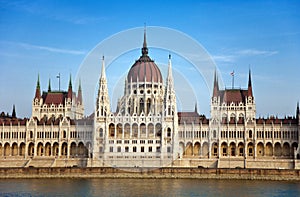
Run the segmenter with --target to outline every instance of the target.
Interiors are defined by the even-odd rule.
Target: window
[[[104,129],[100,128],[99,133],[99,137],[102,138],[103,136],[103,130]]]
[[[134,145],[133,150],[133,152],[137,152],[137,149]]]
[[[141,150],[141,152],[144,152],[144,147],[142,145]]]
[[[156,147],[156,152],[160,152],[160,147]]]
[[[148,144],[153,144],[153,140],[148,140]]]
[[[122,140],[117,140],[117,144],[122,144]]]
[[[103,151],[103,147],[100,147],[99,150],[100,153],[104,152]]]
[[[249,130],[249,138],[252,138],[252,130]]]
[[[114,140],[109,140],[109,144],[114,144]]]
[[[152,147],[148,147],[148,152],[152,152]]]
[[[117,152],[121,152],[121,147],[117,147]]]
[[[167,152],[170,153],[171,151],[171,147],[167,147]]]
[[[171,137],[171,129],[169,127],[167,130],[167,137]]]
[[[124,140],[124,144],[129,144],[129,140]]]
[[[132,140],[133,145],[134,144],[137,144],[137,140]]]
[[[129,152],[129,147],[126,146],[125,148],[125,152]]]
[[[113,152],[113,147],[110,147],[110,152]]]
[[[145,144],[145,140],[140,140],[140,144]]]

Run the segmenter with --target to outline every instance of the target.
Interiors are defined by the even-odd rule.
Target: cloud
[[[77,50],[73,50],[57,48],[46,46],[35,45],[26,43],[18,42],[11,42],[1,41],[1,43],[12,44],[10,45],[15,45],[28,49],[33,49],[42,50],[50,52],[59,53],[75,55],[83,55],[87,53],[85,51]]]
[[[239,55],[250,56],[256,56],[258,55],[269,56],[273,55],[278,54],[278,51],[269,51],[263,50],[249,49],[246,49],[238,51],[235,53]]]
[[[234,55],[214,55],[212,56],[215,61],[228,62],[234,62],[236,58]]]

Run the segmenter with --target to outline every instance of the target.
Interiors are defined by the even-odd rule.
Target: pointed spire
[[[13,105],[12,118],[16,118],[16,114],[15,105]]]
[[[101,78],[107,79],[106,78],[105,67],[105,63],[104,56],[102,56],[102,65]]]
[[[213,97],[217,97],[218,95],[219,89],[217,76],[217,72],[215,69],[214,76],[214,84],[213,93]]]
[[[300,115],[299,102],[299,100],[297,103],[296,116],[298,119]]]
[[[249,72],[248,87],[248,97],[253,97],[252,86],[251,75],[251,71],[249,68]]]
[[[148,51],[146,39],[146,24],[144,27],[144,38],[142,51],[142,55],[144,56],[148,55]]]
[[[48,92],[51,92],[51,79],[49,78],[48,88]]]
[[[197,113],[198,113],[197,106],[197,101],[195,104],[194,112]]]
[[[73,91],[72,90],[72,84],[71,73],[70,76],[69,81],[68,94],[68,98],[72,98]]]
[[[167,81],[170,81],[170,83],[173,83],[172,69],[171,54],[169,54],[168,67],[168,72]]]
[[[77,102],[81,104],[82,104],[82,92],[81,83],[81,79],[79,79],[79,84],[77,98]]]
[[[38,73],[38,78],[36,88],[35,98],[36,98],[40,99],[41,97],[40,84],[39,74]]]

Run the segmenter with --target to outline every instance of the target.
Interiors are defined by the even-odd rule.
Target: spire
[[[171,54],[169,54],[168,67],[168,73],[167,80],[168,82],[173,84],[172,68],[171,55]]]
[[[219,88],[218,84],[217,73],[215,69],[214,76],[214,84],[213,93],[213,97],[217,97],[218,96]]]
[[[194,112],[197,113],[198,113],[197,106],[197,101],[195,104]]]
[[[16,116],[15,105],[13,105],[12,118],[16,118]]]
[[[142,51],[142,55],[144,56],[148,55],[148,51],[146,39],[146,26],[145,24],[144,31],[144,38]]]
[[[38,73],[38,78],[36,88],[35,98],[36,98],[40,99],[41,97],[40,84],[39,74]]]
[[[299,100],[297,103],[296,116],[298,119],[300,114],[299,104]]]
[[[251,76],[251,71],[249,68],[249,73],[248,86],[248,97],[251,97],[249,96],[253,97],[252,87]]]
[[[72,93],[73,93],[72,89],[72,85],[71,74],[70,75],[69,81],[68,94],[68,98],[72,98]]]
[[[79,79],[79,84],[77,98],[78,101],[77,102],[81,104],[82,104],[82,92],[81,83],[81,79]]]
[[[101,78],[107,79],[106,78],[105,67],[105,63],[104,56],[102,56],[102,65]]]
[[[49,78],[48,88],[48,92],[51,92],[51,79]]]

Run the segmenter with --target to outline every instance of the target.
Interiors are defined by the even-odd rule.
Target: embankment
[[[294,180],[300,181],[300,170],[272,169],[222,169],[200,168],[162,168],[157,168],[153,169],[149,168],[113,168],[109,167],[89,168],[81,168],[77,167],[67,168],[58,167],[52,168],[39,168],[30,167],[26,168],[0,168],[0,178],[184,178],[207,179],[230,179],[253,180]]]

